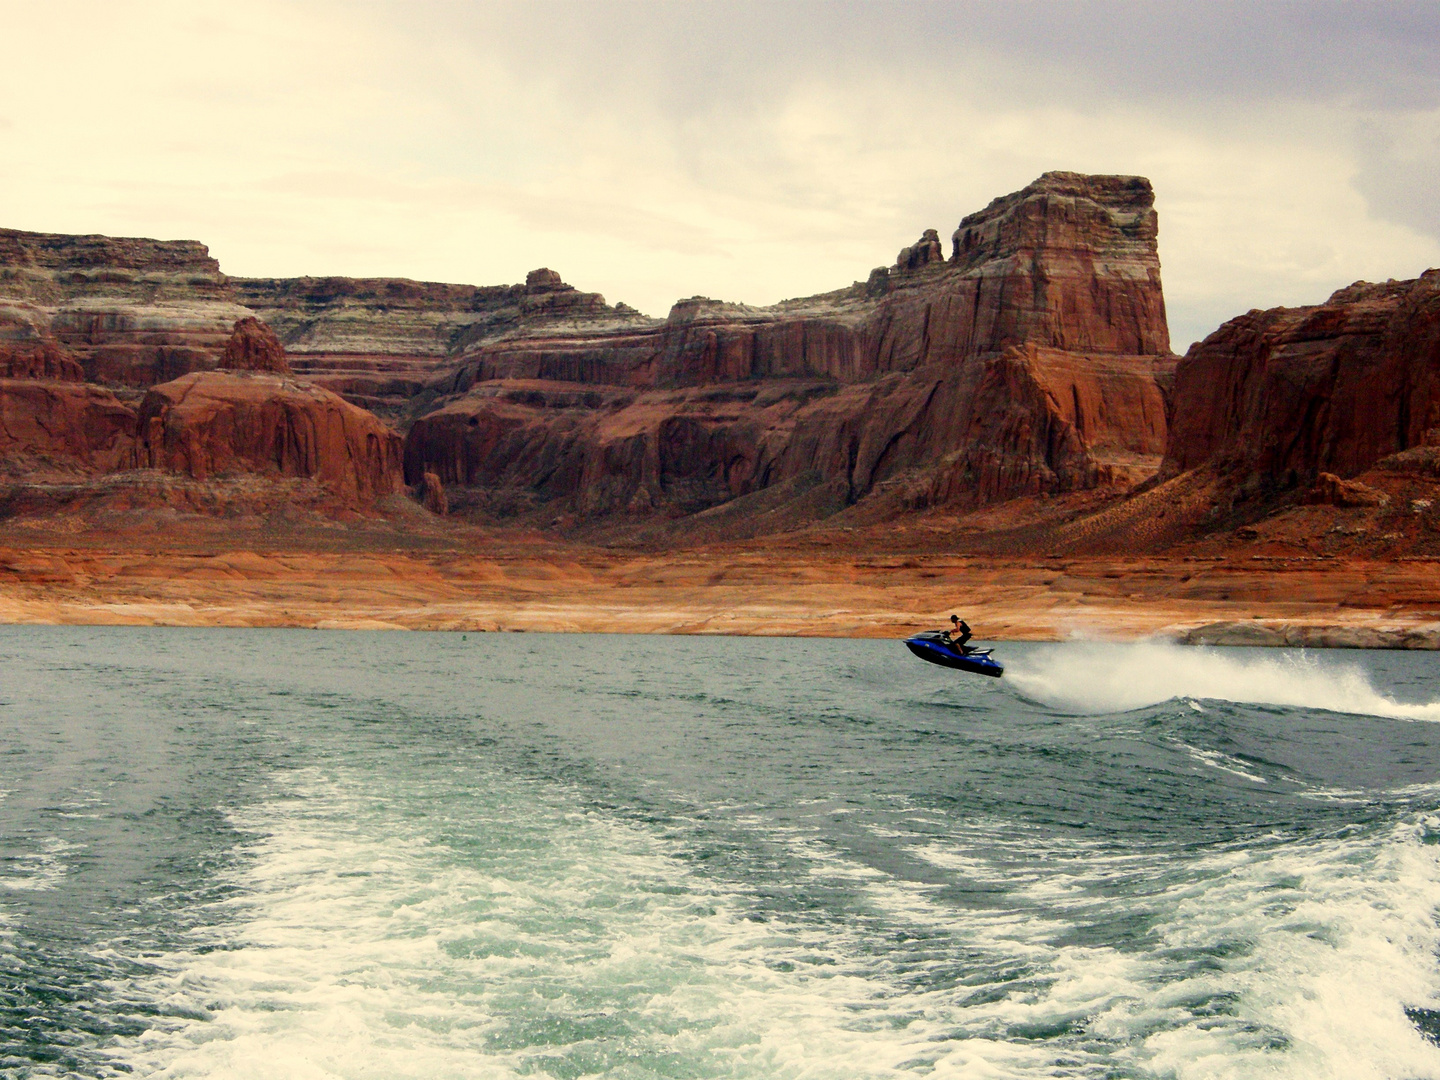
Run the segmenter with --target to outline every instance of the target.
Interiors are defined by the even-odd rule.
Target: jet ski
[[[1003,666],[991,657],[992,650],[963,648],[953,645],[945,640],[941,631],[925,631],[905,640],[905,644],[914,655],[929,662],[948,668],[996,677],[1000,677],[1004,670]]]

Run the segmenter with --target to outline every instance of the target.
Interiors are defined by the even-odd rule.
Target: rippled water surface
[[[699,638],[0,627],[0,1072],[16,1076],[804,1078],[931,1077],[1440,1077],[1440,669],[1432,655],[1181,649],[1156,645],[1004,645],[1005,680],[968,676],[920,664],[898,643]]]

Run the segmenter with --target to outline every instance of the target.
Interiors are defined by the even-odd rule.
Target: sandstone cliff
[[[877,497],[896,508],[975,506],[1025,495],[1126,487],[1154,472],[1165,441],[1165,388],[1170,366],[1151,188],[1142,178],[1051,173],[959,222],[947,257],[939,230],[929,229],[890,265],[843,290],[762,308],[692,297],[658,321],[567,285],[549,268],[530,272],[524,284],[484,288],[389,279],[229,279],[200,244],[5,232],[0,245],[0,371],[49,379],[85,377],[121,388],[149,387],[133,434],[135,463],[201,477],[240,470],[323,477],[347,497],[364,500],[396,488],[397,446],[383,423],[324,394],[322,387],[398,419],[414,418],[404,448],[405,475],[413,485],[444,489],[450,509],[536,517],[684,516],[727,505],[740,514],[761,506],[775,521],[811,519]],[[216,367],[284,373],[287,362],[318,387],[292,379],[210,373]]]
[[[1253,311],[1229,321],[1191,349],[1176,369],[1172,433],[1163,468],[1167,478],[1205,463],[1228,475],[1289,487],[1313,481],[1321,471],[1349,479],[1384,457],[1420,445],[1440,445],[1440,271],[1431,270],[1417,280],[1354,284],[1335,293],[1321,306]]]
[[[159,470],[205,481],[218,477],[301,478],[317,482],[321,503],[340,508],[359,508],[400,489],[400,437],[372,415],[323,389],[289,378],[283,347],[268,328],[251,318],[238,321],[222,354],[228,371],[193,372],[148,391],[137,412],[105,388],[58,378],[55,371],[43,370],[45,344],[23,378],[0,378],[0,449],[9,486],[0,499],[0,516],[19,507],[53,508],[75,498],[99,500],[118,494],[129,506],[181,497],[186,504],[220,512],[232,501],[224,492],[176,491],[165,484],[122,482],[133,470]],[[61,356],[58,375],[70,375],[75,363]],[[78,476],[107,479],[77,485]],[[252,484],[243,494],[253,502],[257,494]],[[259,491],[261,502],[275,502]]]
[[[1098,552],[1171,550],[1178,544],[1210,553],[1240,544],[1260,553],[1302,553],[1309,558],[1440,554],[1440,312],[1440,271],[1431,270],[1415,280],[1351,284],[1317,306],[1252,311],[1229,321],[1190,349],[1174,370],[1167,449],[1156,485],[1125,502],[1060,527],[1046,540],[1048,549]]]
[[[624,305],[609,306],[599,294],[577,291],[548,268],[531,272],[525,284],[483,287],[388,279],[312,278],[278,279],[228,278],[203,245],[195,242],[36,233],[0,229],[0,347],[6,347],[6,327],[24,326],[79,362],[85,379],[118,388],[143,388],[189,372],[216,368],[236,320],[256,316],[273,328],[296,360],[297,370],[355,402],[399,417],[436,367],[471,344],[521,333],[653,323]]]
[[[760,309],[697,298],[677,303],[663,324],[573,328],[558,325],[478,343],[456,364],[433,377],[420,398],[431,403],[406,437],[406,474],[413,484],[433,470],[450,489],[452,507],[471,501],[503,513],[545,508],[590,517],[618,512],[688,514],[782,485],[803,499],[824,488],[826,513],[887,487],[903,505],[973,505],[1012,497],[1132,483],[1154,472],[1165,442],[1164,385],[1170,366],[1151,187],[1141,178],[1052,173],[961,221],[946,261],[935,229],[866,281],[837,292]]]
[[[42,380],[31,378],[0,378],[0,454],[5,458],[6,474],[23,476],[37,469],[58,465],[78,467],[88,472],[105,472],[132,467],[136,413],[105,389],[80,383]]]
[[[0,377],[42,379],[68,381],[84,381],[83,369],[73,356],[48,333],[48,324],[41,312],[32,305],[0,302]]]
[[[599,294],[582,292],[563,282],[556,271],[542,269],[530,272],[525,284],[483,287],[388,279],[313,278],[285,279],[232,279],[237,299],[273,327],[284,344],[298,373],[362,406],[399,419],[436,370],[470,345],[513,335],[650,325],[652,321],[622,304],[611,308]]]
[[[54,339],[80,362],[87,379],[112,385],[142,387],[196,368],[213,367],[236,319],[252,314],[236,303],[227,281],[204,246],[195,242],[48,234],[0,229],[0,309],[25,312],[40,334]]]
[[[325,481],[341,500],[363,504],[399,490],[401,449],[400,437],[371,415],[326,390],[296,380],[260,372],[196,372],[148,390],[138,414],[137,464],[177,472],[199,479],[238,473],[309,477]]]

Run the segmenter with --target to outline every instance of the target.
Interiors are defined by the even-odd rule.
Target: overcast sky
[[[1351,280],[1415,276],[1440,258],[1440,3],[1360,3],[829,3],[271,2],[0,2],[0,225],[23,229],[202,239],[231,275],[387,275],[487,284],[513,282],[544,264],[571,283],[662,316],[676,298],[697,294],[763,304],[860,280],[931,226],[947,238],[961,217],[1051,169],[1148,175],[1157,189],[1162,269],[1176,350],[1248,308],[1316,302]]]

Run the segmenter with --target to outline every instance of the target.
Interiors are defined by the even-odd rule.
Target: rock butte
[[[1002,567],[1018,559],[1113,559],[1125,578],[1156,574],[1179,599],[1192,575],[1155,569],[1185,561],[1243,558],[1255,564],[1204,611],[1172,605],[1176,627],[1227,624],[1192,640],[1428,643],[1440,603],[1425,573],[1397,592],[1367,583],[1345,608],[1405,625],[1329,632],[1339,601],[1315,583],[1355,560],[1415,560],[1440,555],[1440,389],[1440,278],[1350,286],[1316,307],[1247,313],[1227,323],[1180,359],[1169,352],[1151,185],[1141,178],[1052,173],[962,219],[946,246],[936,228],[849,288],[762,308],[692,297],[655,320],[537,269],[523,284],[483,287],[381,279],[229,279],[199,243],[0,232],[0,436],[9,487],[0,504],[0,543],[8,536],[140,537],[164,519],[167,543],[215,544],[209,514],[250,523],[226,534],[323,548],[341,527],[361,549],[398,552],[447,545],[478,559],[500,536],[540,538],[577,558],[597,542],[650,552],[649,574],[685,550],[766,551],[798,568],[824,550],[975,553]],[[959,581],[944,574],[905,601],[907,614],[948,609]],[[1259,609],[1279,580],[1300,594],[1272,609],[1270,631],[1227,628]],[[840,620],[831,629],[856,633],[880,624]],[[685,575],[673,587],[692,597],[702,587]],[[1049,632],[1012,618],[1013,633]],[[1033,590],[1060,586],[1020,573]],[[537,562],[537,580],[559,580]]]
[[[1154,472],[1165,445],[1164,384],[1171,374],[1151,185],[1141,178],[1052,173],[960,222],[945,260],[934,230],[865,282],[828,294],[760,309],[697,298],[677,303],[666,320],[647,327],[584,326],[578,331],[551,323],[525,335],[478,343],[428,380],[406,443],[406,479],[417,484],[427,470],[463,490],[451,503],[592,517],[656,512],[677,518],[766,492],[765,513],[792,523],[829,515],[888,486],[890,500],[911,509],[941,504],[972,506],[1016,497],[1131,484]]]
[[[315,478],[325,483],[345,506],[367,504],[400,488],[400,436],[370,414],[322,388],[268,372],[195,372],[148,390],[137,414],[136,465],[184,474],[198,480],[240,472]]]

